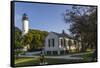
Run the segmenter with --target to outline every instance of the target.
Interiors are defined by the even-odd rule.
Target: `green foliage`
[[[24,51],[19,50],[15,50],[15,53],[13,54],[17,55],[15,57],[19,55],[20,54],[24,54]]]
[[[72,32],[71,33],[81,38],[82,44],[82,51],[85,51],[88,47],[95,48],[96,48],[96,41],[97,37],[96,39],[97,35],[97,7],[91,7],[87,6],[89,7],[79,6],[72,6],[72,9],[70,10],[66,10],[66,14],[65,14],[64,18],[67,24],[68,22],[70,25],[70,29],[68,29]]]
[[[26,35],[22,36],[21,33],[21,29],[20,31],[17,27],[15,30],[15,48],[18,49],[16,48],[21,48],[27,45],[29,45],[30,48],[28,49],[31,50],[35,48],[42,48],[44,45],[45,37],[47,36],[48,32],[44,31],[37,30],[31,29],[29,29],[29,31]]]
[[[29,44],[30,42],[30,46],[33,50],[33,48],[42,48],[44,45],[45,37],[47,36],[48,32],[44,31],[36,30],[29,29],[31,30],[29,31],[30,35],[29,36],[31,35],[30,41]]]
[[[15,27],[15,39],[14,37],[15,41],[14,46],[15,49],[22,48],[21,43],[21,30],[19,28]]]

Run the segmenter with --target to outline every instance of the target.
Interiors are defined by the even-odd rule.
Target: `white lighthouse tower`
[[[27,14],[24,13],[22,17],[22,36],[28,33],[29,27],[29,22]]]

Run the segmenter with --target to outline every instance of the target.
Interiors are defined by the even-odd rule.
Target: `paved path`
[[[72,57],[69,55],[64,55],[62,56],[46,56],[44,57],[49,58],[62,59],[75,59],[79,60],[80,59],[84,59],[80,57]],[[28,56],[22,55],[19,57],[41,57],[39,56]]]
[[[46,58],[51,58],[62,59],[73,59],[74,60],[75,59],[80,60],[84,59],[80,57],[72,57],[68,55],[63,55],[65,56],[46,56]]]
[[[72,59],[75,60],[73,59],[82,60],[84,59],[81,57],[71,57],[77,55],[81,55],[91,53],[93,52],[89,52],[87,53],[80,53],[68,55],[55,56],[45,56],[46,58],[50,58],[63,59]],[[31,55],[20,55],[20,57],[38,57],[40,56],[33,55],[35,56]]]

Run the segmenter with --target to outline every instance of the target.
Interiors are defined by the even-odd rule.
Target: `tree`
[[[15,49],[22,48],[21,43],[21,30],[17,27],[15,27],[15,39],[14,37],[15,41],[14,46]]]
[[[20,49],[26,46],[30,47],[27,49],[32,50],[39,48],[43,48],[44,44],[45,38],[48,34],[48,32],[44,31],[37,30],[31,29],[29,29],[29,31],[26,35],[22,36],[22,34],[21,30],[17,27],[15,27],[15,39],[14,48],[16,49]]]
[[[78,35],[81,39],[82,47],[82,51],[86,51],[86,49],[90,46],[97,48],[96,47],[96,37],[97,33],[96,35],[97,31],[96,32],[97,28],[97,7],[92,7],[94,6],[91,7],[87,6],[89,7],[85,6],[86,7],[82,6],[72,6],[72,9],[70,10],[66,10],[66,12],[64,16],[64,18],[65,22],[70,24],[70,29],[68,30],[70,30],[72,34],[77,36]]]
[[[31,44],[32,48],[43,48],[45,39],[46,35],[47,37],[48,32],[44,31],[36,30],[31,29],[30,32],[31,32],[33,37],[32,40]]]
[[[21,39],[23,47],[27,46],[28,49],[30,49],[30,45],[32,44],[30,44],[33,38],[32,39],[32,34],[30,32],[26,34],[27,35],[22,36],[22,41]]]
[[[44,31],[37,30],[31,29],[29,29],[29,32],[25,35],[22,37],[22,45],[25,46],[29,45],[29,51],[33,51],[34,49],[43,48],[44,44],[45,37],[47,36],[48,32]]]

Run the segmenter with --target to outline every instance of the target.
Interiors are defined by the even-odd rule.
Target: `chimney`
[[[62,30],[62,34],[66,34],[64,30]]]

